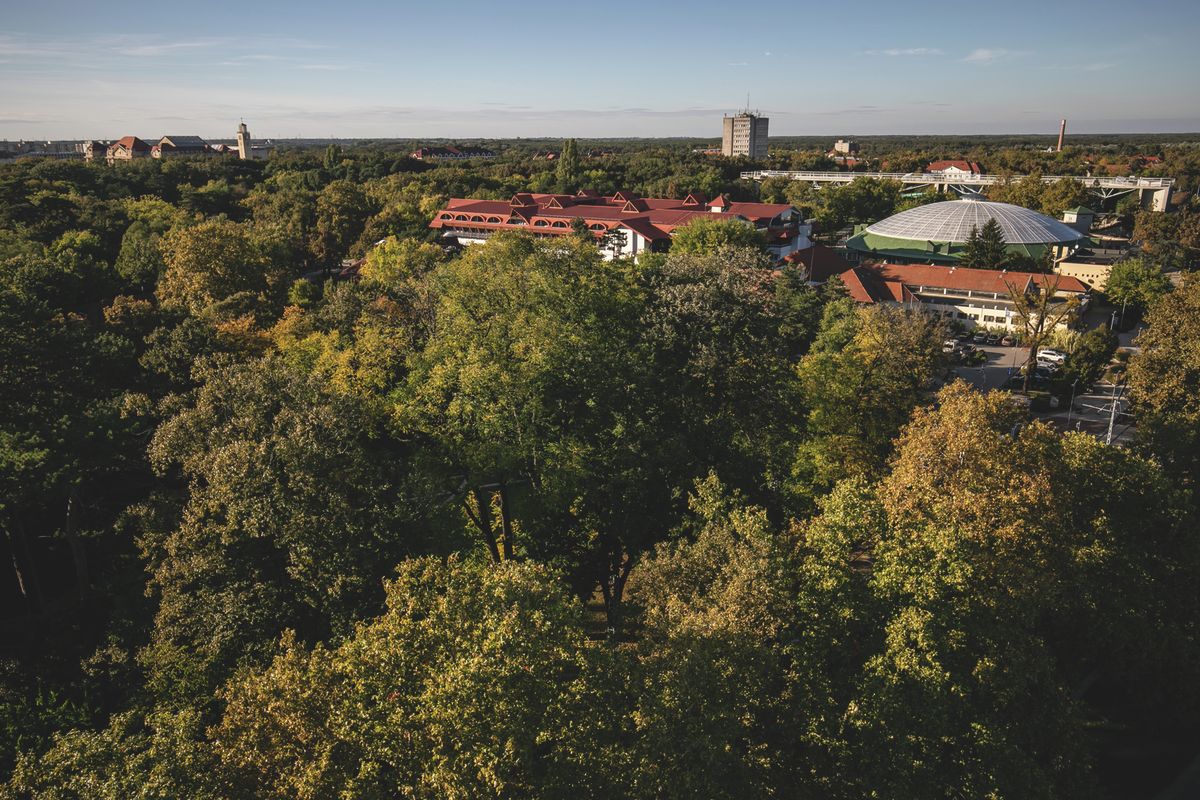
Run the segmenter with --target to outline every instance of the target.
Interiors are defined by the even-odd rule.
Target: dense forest
[[[578,144],[555,161],[537,157],[543,142],[497,144],[497,160],[433,166],[388,145],[281,150],[266,161],[180,159],[107,166],[51,160],[0,165],[0,592],[0,798],[1041,798],[1148,797],[1168,786],[1200,750],[1200,405],[1200,277],[1146,301],[1148,327],[1127,367],[1139,444],[1124,449],[1040,423],[1005,395],[947,383],[940,323],[896,308],[855,306],[837,280],[817,289],[752,246],[682,247],[635,262],[606,261],[586,235],[547,242],[506,234],[460,252],[442,247],[426,226],[445,199],[586,188],[670,197],[696,191],[795,203],[826,233],[938,197],[904,197],[898,184],[862,180],[834,190],[738,179],[743,168],[819,163],[822,151],[774,151],[769,165],[696,155],[688,142]],[[864,149],[895,164],[971,156],[997,170],[1070,174],[1101,142],[1052,154],[1018,141],[986,146],[881,138]],[[1187,270],[1200,252],[1200,216],[1190,200],[1164,216],[1123,208],[1149,261]],[[1146,174],[1171,174],[1192,190],[1200,173],[1200,146],[1158,138],[1112,145],[1110,156],[1159,155]],[[998,197],[1052,213],[1080,202],[1077,184],[997,186]],[[366,258],[356,279],[335,279],[345,259]]]

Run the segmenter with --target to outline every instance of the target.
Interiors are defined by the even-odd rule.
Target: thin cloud
[[[853,107],[835,110],[815,112],[820,115],[842,115],[865,114],[871,114],[885,112],[894,110],[893,108],[883,107],[872,105],[861,105]]]
[[[225,39],[198,39],[192,40],[153,43],[129,46],[117,46],[112,49],[122,55],[134,57],[155,57],[165,55],[182,50],[210,48],[227,43]]]
[[[1029,50],[1014,50],[1002,48],[977,48],[962,59],[963,62],[981,65],[988,65],[1002,61],[1007,61],[1029,55]]]
[[[864,51],[867,55],[896,57],[899,56],[941,56],[945,54],[943,50],[939,48],[933,48],[920,47],[916,48],[895,48],[871,50]]]
[[[727,66],[736,67],[741,67],[748,66],[748,62],[741,61],[743,62],[728,62]]]
[[[1094,62],[1083,64],[1051,65],[1044,68],[1054,70],[1081,72],[1095,72],[1107,70],[1117,65],[1113,62]]]

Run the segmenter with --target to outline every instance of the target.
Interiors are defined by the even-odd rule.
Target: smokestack
[[[1060,123],[1060,130],[1058,138],[1057,147],[1057,151],[1061,152],[1063,145],[1064,135],[1065,137],[1066,120],[1062,119]]]

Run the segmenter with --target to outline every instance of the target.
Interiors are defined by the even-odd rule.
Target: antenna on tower
[[[745,113],[749,113],[749,104],[750,92],[748,91],[747,93],[745,109]]]

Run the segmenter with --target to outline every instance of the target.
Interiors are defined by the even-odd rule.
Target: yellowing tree
[[[201,316],[219,302],[244,292],[259,296],[267,291],[271,270],[242,226],[226,220],[212,220],[190,227],[174,229],[160,241],[166,267],[157,287],[158,298],[164,307],[182,310],[196,316]]]

